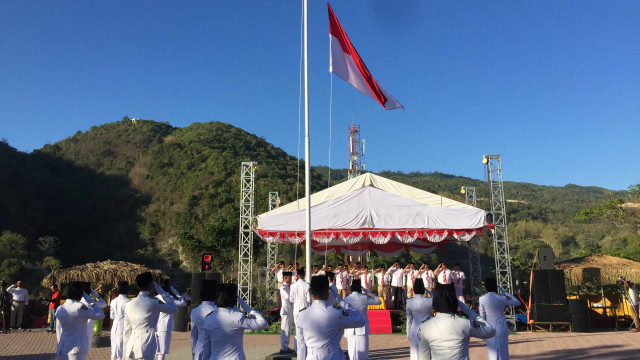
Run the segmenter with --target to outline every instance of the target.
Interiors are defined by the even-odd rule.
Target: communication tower
[[[239,242],[238,257],[239,255],[238,268],[238,295],[250,305],[252,301],[252,275],[253,253],[253,229],[254,207],[255,172],[256,162],[242,162],[241,169],[240,213]]]
[[[365,170],[364,156],[365,152],[365,139],[361,139],[360,134],[360,125],[351,124],[348,128],[349,137],[348,146],[349,158],[348,175],[348,179],[351,179],[361,174],[361,171]]]
[[[271,298],[276,295],[277,290],[277,281],[275,273],[270,271],[275,267],[277,263],[278,251],[278,243],[268,243],[267,266],[267,291]],[[279,192],[269,192],[269,211],[273,210],[279,207],[280,201]]]
[[[509,292],[513,294],[509,248],[507,226],[506,211],[500,155],[484,155],[483,160],[486,170],[486,177],[489,187],[489,198],[493,223],[495,227],[493,231],[493,235],[495,262],[495,269],[497,284]],[[515,328],[515,313],[513,307],[507,307],[504,312],[508,322]]]

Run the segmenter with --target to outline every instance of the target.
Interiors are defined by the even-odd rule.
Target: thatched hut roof
[[[85,281],[93,283],[101,283],[114,285],[121,281],[127,281],[134,284],[136,276],[144,272],[151,271],[155,280],[158,281],[166,278],[160,270],[151,270],[141,265],[127,262],[106,260],[101,262],[92,263],[76,266],[70,268],[55,270],[42,280],[42,285],[48,287],[55,283],[59,285],[66,284],[76,281]]]
[[[591,269],[599,269],[601,281],[602,285],[610,284],[614,284],[619,276],[625,276],[626,278],[635,282],[640,282],[640,262],[622,258],[604,255],[592,255],[588,256],[571,259],[556,263],[556,268],[564,270],[566,278],[571,280],[572,283],[578,284],[583,282],[583,274],[588,274]]]

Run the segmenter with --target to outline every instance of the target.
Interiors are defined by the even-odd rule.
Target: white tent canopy
[[[431,252],[438,246],[443,246],[445,241],[467,241],[487,227],[485,220],[485,211],[459,202],[368,173],[319,192],[311,196],[311,247],[317,253],[324,253],[334,251],[343,252],[350,255],[360,255],[368,251],[374,251],[386,256],[394,255],[401,251]],[[258,228],[254,230],[264,241],[290,244],[305,243],[305,210],[306,199],[302,199],[258,216]]]

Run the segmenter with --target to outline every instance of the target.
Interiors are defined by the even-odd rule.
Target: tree
[[[0,260],[11,259],[22,259],[26,258],[27,254],[27,238],[19,234],[8,231],[3,231],[2,235],[0,235]]]

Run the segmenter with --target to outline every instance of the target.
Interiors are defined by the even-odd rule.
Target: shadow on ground
[[[382,360],[403,359],[407,359],[410,355],[410,351],[409,347],[405,347],[401,348],[382,349],[372,350],[369,351],[369,356],[370,360]]]
[[[598,347],[596,351],[591,354],[589,350],[583,349],[570,349],[556,350],[538,353],[534,356],[536,360],[553,360],[557,359],[570,360],[580,360],[601,359],[605,358],[609,360],[619,360],[638,359],[638,349],[624,349],[616,350],[617,346],[612,345]],[[511,359],[531,359],[531,355],[521,356],[513,356],[512,354]]]

